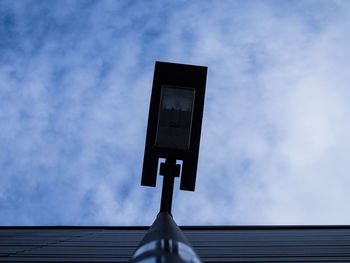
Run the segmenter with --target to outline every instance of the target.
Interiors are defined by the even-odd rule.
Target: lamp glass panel
[[[161,98],[158,119],[158,124],[155,145],[158,147],[176,149],[189,149],[193,112],[193,107],[195,94],[195,90],[193,88],[162,85],[161,90]]]

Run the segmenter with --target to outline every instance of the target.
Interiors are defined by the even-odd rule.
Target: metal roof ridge
[[[350,225],[184,225],[179,227],[184,230],[221,230],[248,230],[252,229],[256,230],[273,229],[346,229],[350,229]],[[148,230],[150,226],[76,226],[60,225],[58,226],[0,226],[0,230],[3,229],[78,229],[76,230],[83,229],[109,230]]]

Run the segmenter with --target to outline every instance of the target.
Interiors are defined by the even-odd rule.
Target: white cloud
[[[1,224],[82,224],[86,225],[151,224],[159,208],[161,177],[155,189],[139,187],[154,61],[158,60],[205,65],[209,67],[206,99],[196,192],[179,192],[177,181],[174,200],[174,216],[179,224],[329,224],[346,223],[350,217],[344,208],[349,201],[346,187],[349,180],[346,173],[350,154],[349,135],[349,56],[349,5],[345,2],[312,1],[304,4],[289,3],[277,6],[275,1],[232,2],[228,1],[172,4],[160,2],[123,5],[108,0],[88,6],[69,5],[64,11],[57,6],[36,8],[31,14],[25,6],[18,5],[3,9],[12,19],[4,28],[8,42],[0,47],[4,54],[0,58],[0,148],[0,163],[1,167],[0,194]],[[48,14],[40,20],[35,14]]]

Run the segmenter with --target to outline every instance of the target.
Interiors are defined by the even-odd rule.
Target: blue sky
[[[173,214],[177,224],[349,224],[350,213],[347,207],[350,202],[348,169],[350,164],[350,73],[350,1],[342,1],[155,1],[24,1],[1,0],[0,5],[0,225],[150,225],[159,209],[161,178],[157,180],[157,188],[140,187],[140,182],[147,121],[155,60],[209,66],[196,192],[179,191],[179,181],[175,183]]]

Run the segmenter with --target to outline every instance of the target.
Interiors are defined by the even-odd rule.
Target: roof
[[[197,253],[204,262],[350,262],[350,226],[185,226],[181,228]],[[0,227],[0,262],[128,262],[139,243],[149,227],[77,227],[59,226],[57,227]]]

